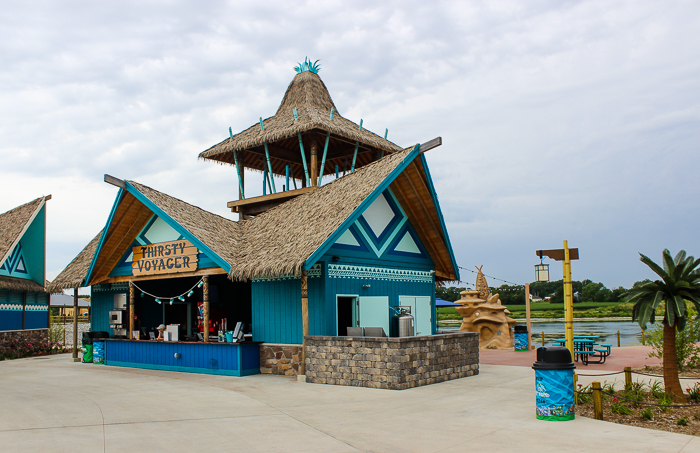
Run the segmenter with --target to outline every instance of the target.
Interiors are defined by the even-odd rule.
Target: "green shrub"
[[[678,370],[682,371],[685,368],[695,368],[700,366],[700,348],[696,343],[700,342],[700,320],[696,319],[697,312],[688,304],[686,317],[687,321],[684,329],[676,332],[676,349]],[[663,358],[663,325],[657,322],[646,334],[646,341],[653,348],[648,357]]]
[[[632,413],[632,410],[623,404],[621,403],[615,398],[611,406],[611,412],[616,414],[623,415],[628,415]]]
[[[696,383],[691,387],[687,388],[686,390],[688,393],[688,397],[692,400],[696,402],[700,402],[700,384]]]
[[[682,426],[688,426],[689,423],[686,417],[682,417],[677,420],[677,425]]]
[[[653,384],[651,380],[650,379],[649,389],[650,387],[650,392],[653,398],[659,399],[662,398],[665,393],[665,391],[661,382],[662,381],[654,381]]]
[[[664,393],[662,397],[659,400],[659,402],[661,410],[666,411],[670,411],[671,409],[672,408],[668,407],[669,405],[673,404],[672,398],[668,394]]]
[[[641,411],[641,417],[646,420],[652,420],[654,415],[652,409],[649,407],[648,407]]]

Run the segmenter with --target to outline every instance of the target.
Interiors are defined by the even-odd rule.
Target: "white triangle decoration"
[[[417,245],[411,236],[408,231],[407,231],[403,237],[399,242],[395,248],[395,251],[402,252],[410,253],[421,254],[421,252]]]
[[[360,246],[359,242],[357,240],[354,236],[349,229],[342,234],[336,242],[336,244],[354,246]]]

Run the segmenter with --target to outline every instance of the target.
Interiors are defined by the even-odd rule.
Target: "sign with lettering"
[[[177,240],[160,243],[133,247],[132,275],[137,276],[187,272],[196,271],[198,264],[198,249],[187,240]]]

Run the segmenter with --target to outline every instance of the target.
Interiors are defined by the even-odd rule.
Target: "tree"
[[[656,308],[664,304],[663,333],[663,370],[665,390],[672,397],[675,402],[685,403],[687,401],[679,381],[676,347],[676,330],[681,331],[685,328],[687,319],[686,302],[692,302],[696,309],[700,311],[700,272],[697,268],[700,263],[700,259],[696,260],[691,256],[686,256],[686,252],[682,250],[672,259],[670,253],[667,248],[663,253],[663,268],[658,265],[645,255],[640,254],[640,260],[652,269],[662,279],[653,281],[646,280],[632,288],[624,301],[634,303],[633,312],[633,320],[637,321],[642,329],[646,329],[647,322],[655,323],[655,314]]]

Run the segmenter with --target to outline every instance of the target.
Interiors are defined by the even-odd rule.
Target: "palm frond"
[[[640,253],[640,261],[641,261],[649,267],[658,275],[662,278],[665,276],[667,276],[667,272],[659,266],[652,260],[643,254]]]

